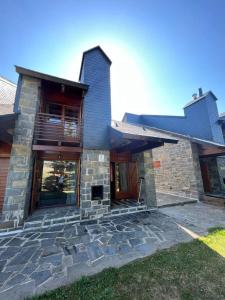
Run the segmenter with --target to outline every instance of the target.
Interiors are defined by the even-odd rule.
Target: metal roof
[[[115,149],[120,152],[124,151],[139,152],[155,148],[161,146],[165,143],[177,143],[177,140],[173,138],[163,137],[160,133],[156,133],[149,129],[143,126],[138,126],[131,124],[123,122],[116,121],[112,121],[111,130],[111,149]]]
[[[129,128],[140,127],[139,132],[143,132],[143,128],[145,128],[149,134],[151,133],[153,137],[153,135],[164,138],[169,138],[168,135],[170,135],[172,139],[173,137],[173,136],[187,139],[193,142],[200,144],[204,144],[213,146],[225,148],[225,144],[218,143],[210,140],[202,139],[192,136],[169,131],[148,126],[144,125],[135,125],[127,123],[121,122],[119,122],[115,121],[118,123],[129,124],[127,125],[133,126]]]

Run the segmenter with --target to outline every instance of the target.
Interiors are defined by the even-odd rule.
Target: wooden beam
[[[213,156],[220,156],[225,155],[225,145],[224,148],[214,147],[203,148],[201,147],[199,151],[199,155],[200,157]]]
[[[148,150],[152,150],[150,149],[156,148],[158,147],[163,146],[164,143],[163,142],[159,143],[156,143],[151,142],[147,143],[147,144],[137,148],[132,151],[133,153],[137,153],[142,152]]]
[[[59,146],[43,145],[33,145],[32,149],[36,151],[45,151],[62,152],[78,153],[82,152],[82,148],[80,147],[75,147]]]

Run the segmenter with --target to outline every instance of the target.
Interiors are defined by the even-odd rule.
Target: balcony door
[[[49,103],[47,107],[47,113],[51,115],[48,120],[49,124],[53,125],[57,128],[56,132],[63,136],[65,140],[65,141],[69,142],[74,140],[79,134],[80,112],[79,108],[60,104],[53,103]]]

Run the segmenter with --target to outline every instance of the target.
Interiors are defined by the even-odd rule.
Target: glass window
[[[69,107],[65,107],[65,112],[64,110],[65,117],[79,118],[78,117],[78,111],[75,109]]]
[[[51,104],[53,103],[49,104],[48,108],[48,112],[49,114],[62,115],[62,106],[58,104]]]
[[[64,205],[69,205],[76,204],[77,198],[77,161],[44,161],[43,166],[42,172],[41,189],[39,200],[39,206]]]
[[[116,191],[119,192],[127,192],[128,190],[127,173],[128,175],[128,164],[126,163],[116,163],[115,165],[115,169],[116,187]]]

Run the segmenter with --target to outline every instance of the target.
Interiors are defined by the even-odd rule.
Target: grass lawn
[[[186,300],[197,299],[225,299],[225,229],[213,229],[208,236],[188,243],[178,245],[169,249],[158,252],[153,255],[129,264],[118,269],[108,269],[94,276],[84,278],[66,287],[60,288],[47,294],[37,297],[33,297],[32,300],[52,299],[53,300],[65,299],[70,300],[76,300],[80,299],[85,300],[121,299],[125,300],[136,299],[159,299],[182,299]]]

